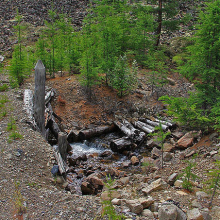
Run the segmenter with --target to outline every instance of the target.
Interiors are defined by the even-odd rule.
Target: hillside
[[[54,147],[47,143],[38,131],[32,130],[23,101],[26,88],[34,91],[34,70],[19,88],[11,89],[8,69],[2,69],[0,75],[0,86],[7,85],[7,88],[0,91],[0,171],[0,219],[107,219],[107,216],[102,217],[104,210],[103,201],[109,201],[109,207],[113,205],[118,214],[123,214],[126,219],[146,220],[161,219],[191,219],[218,220],[220,215],[220,202],[219,189],[217,189],[212,202],[212,206],[209,206],[214,188],[208,190],[210,177],[207,173],[211,170],[219,171],[219,166],[216,162],[220,161],[219,150],[219,133],[213,130],[204,134],[198,129],[192,131],[173,122],[166,132],[169,131],[163,147],[164,168],[161,164],[162,153],[160,144],[152,136],[148,135],[138,144],[133,144],[134,149],[121,152],[111,152],[109,143],[116,138],[126,136],[119,131],[89,140],[88,145],[93,149],[95,143],[101,144],[102,153],[79,153],[76,158],[73,150],[67,155],[68,170],[66,175],[52,175],[51,171],[57,168],[57,162],[54,155]],[[125,96],[120,98],[115,90],[107,86],[104,79],[93,91],[93,97],[89,99],[85,89],[80,83],[80,74],[70,74],[65,70],[62,76],[60,72],[56,73],[55,78],[51,78],[47,74],[46,85],[47,90],[53,89],[55,94],[51,101],[52,107],[61,130],[67,135],[72,131],[77,132],[102,126],[108,126],[117,121],[121,122],[125,119],[132,123],[142,118],[154,120],[158,117],[168,120],[174,120],[166,114],[166,106],[157,98],[164,95],[186,97],[189,91],[194,92],[196,87],[179,73],[170,59],[165,65],[170,65],[165,85],[152,89],[150,69],[139,67],[137,76],[138,86]],[[5,59],[3,63],[5,67],[9,64],[12,45],[16,43],[12,31],[13,20],[15,15],[15,7],[19,7],[25,22],[31,22],[26,34],[31,40],[26,43],[32,45],[38,36],[33,30],[39,26],[43,25],[43,20],[47,18],[50,1],[9,1],[4,0],[0,3],[1,27],[1,47],[2,55]],[[80,26],[85,15],[86,1],[58,1],[54,0],[54,7],[70,15],[76,27]],[[171,36],[163,35],[165,43],[169,37],[168,51],[176,53],[182,45],[179,40],[184,33],[177,31],[173,40]],[[108,188],[105,184],[109,175],[115,180],[110,189],[114,188],[110,199],[108,195]],[[190,179],[188,191],[183,184],[184,179],[189,172],[185,171],[190,164]],[[182,173],[182,177],[176,177]],[[6,9],[5,4],[9,4]]]

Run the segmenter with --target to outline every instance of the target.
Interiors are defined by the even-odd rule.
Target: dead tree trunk
[[[154,127],[151,126],[146,124],[147,123],[140,122],[142,121],[136,121],[138,122],[134,122],[134,125],[140,129],[147,133],[151,133],[154,132]]]
[[[148,124],[154,127],[159,126],[159,122],[152,121],[148,119],[140,118],[139,120]],[[164,131],[168,129],[168,126],[164,124],[161,124],[161,126]]]
[[[92,129],[84,130],[79,132],[79,136],[80,140],[86,140],[96,136],[100,136],[102,134],[113,132],[116,128],[114,124],[110,125],[112,126],[107,126],[97,127]]]
[[[160,119],[155,119],[156,122],[166,125],[169,127],[172,127],[173,125],[173,124],[167,121],[159,120]]]
[[[46,114],[46,119],[47,117],[46,124],[46,128],[49,128],[57,140],[58,140],[58,133],[61,132],[61,131],[58,125],[55,120],[55,116],[54,118],[53,113],[52,107],[49,102],[48,105],[48,106]]]
[[[131,129],[130,129],[122,123],[118,121],[114,121],[114,123],[123,133],[129,137],[133,134],[132,133]]]
[[[71,147],[67,140],[67,135],[63,132],[59,132],[58,135],[58,148],[60,153],[63,160],[66,161],[67,153],[67,152],[71,150]]]
[[[129,137],[136,142],[141,142],[145,137],[145,133],[140,131],[141,130],[137,130],[139,129],[134,128],[132,124],[126,120],[123,120],[123,124],[129,129],[130,129],[131,135]]]
[[[39,60],[36,65],[35,68],[35,85],[34,104],[34,117],[37,125],[40,131],[45,138],[45,119],[44,115],[45,111],[45,68],[41,60]]]

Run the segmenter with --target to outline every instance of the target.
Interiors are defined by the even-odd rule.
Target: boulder
[[[174,185],[174,181],[175,182],[178,175],[178,173],[174,173],[168,177],[168,184],[172,186]]]
[[[148,208],[154,203],[154,199],[151,197],[147,197],[149,198],[140,198],[138,199],[141,204],[145,210],[146,209]]]
[[[108,150],[105,151],[99,154],[101,155],[98,156],[103,157],[110,157],[112,155],[112,151]]]
[[[181,180],[177,180],[174,182],[174,186],[177,188],[182,188],[183,181]]]
[[[122,201],[122,199],[113,198],[115,199],[111,199],[113,200],[111,201],[113,205],[119,205],[117,206],[121,205]]]
[[[196,194],[197,198],[201,199],[208,198],[209,198],[209,195],[205,192],[201,191],[197,191]]]
[[[113,198],[120,199],[121,198],[121,194],[116,190],[113,190],[111,193],[111,197],[110,199],[110,195],[108,191],[104,191],[102,192],[100,197],[102,201],[110,200],[115,199]]]
[[[178,140],[177,143],[178,148],[183,149],[185,149],[193,145],[194,139],[199,137],[200,133],[199,133],[196,131],[193,131],[186,133],[183,137]]]
[[[133,156],[132,155],[131,160],[132,165],[136,165],[135,166],[139,164],[139,160],[136,156]]]
[[[190,220],[204,220],[202,213],[200,212],[198,208],[193,208],[195,209],[189,210],[187,212],[187,219]]]
[[[154,147],[151,152],[151,156],[153,159],[157,159],[159,156],[160,158],[161,152],[158,148]]]
[[[175,205],[173,204],[169,204],[165,203],[167,204],[162,204],[162,205],[159,210],[158,213],[159,220],[187,220],[186,214],[179,208]]]
[[[165,189],[167,187],[167,183],[160,178],[154,181],[148,186],[142,189],[142,192],[146,195],[150,194],[151,192]]]
[[[104,185],[103,181],[98,177],[98,174],[94,173],[92,174],[91,174],[82,182],[81,187],[82,194],[95,194],[99,191],[102,190],[102,189]]]
[[[148,209],[144,209],[142,213],[140,214],[145,217],[146,217],[147,220],[154,220],[154,216],[152,212]]]
[[[137,200],[127,200],[125,201],[127,206],[128,206],[131,211],[132,212],[136,214],[138,214],[142,213],[143,209],[143,207],[139,201]]]
[[[164,143],[163,148],[164,152],[170,152],[174,151],[175,147],[173,144],[168,143]]]
[[[80,162],[81,160],[86,161],[87,159],[87,158],[86,154],[83,153],[78,155],[74,154],[70,155],[72,156],[67,156],[67,161],[68,159],[69,166],[74,166]],[[72,151],[68,152],[71,154]]]

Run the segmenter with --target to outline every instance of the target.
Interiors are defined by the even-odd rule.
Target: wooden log
[[[168,127],[172,127],[173,125],[173,124],[167,121],[156,119],[155,120],[155,121],[168,126]]]
[[[28,118],[31,120],[33,120],[33,92],[29,89],[25,89],[24,92],[23,100],[24,102],[24,107],[27,113]]]
[[[124,137],[122,138],[116,139],[111,142],[110,145],[111,150],[115,152],[119,152],[121,153],[126,150],[130,150],[133,144],[133,142],[128,137]]]
[[[54,90],[52,89],[46,93],[45,98],[45,105],[47,105],[50,101],[51,99],[54,95]]]
[[[23,98],[24,106],[25,111],[26,109],[27,114],[27,118],[26,123],[30,125],[33,128],[31,129],[37,130],[38,127],[37,126],[34,118],[33,101],[33,93],[30,89],[26,89],[24,92]]]
[[[91,129],[84,130],[79,132],[79,139],[82,140],[86,140],[96,136],[101,136],[99,135],[104,134],[112,132],[116,129],[116,127],[113,123],[111,126],[102,126]]]
[[[142,121],[136,121],[138,122],[134,122],[134,125],[142,130],[147,133],[151,133],[154,132],[154,127],[151,126],[146,124],[147,123],[140,122]]]
[[[59,171],[61,175],[65,174],[67,171],[67,169],[65,167],[64,162],[61,155],[59,151],[54,151],[54,155],[58,164],[59,168]]]
[[[49,107],[46,110],[46,128],[49,128],[57,140],[58,140],[58,135],[60,131],[61,133],[61,131],[58,125],[55,120],[55,116],[54,118],[53,113],[52,107],[50,103],[49,102],[47,106]]]
[[[67,156],[67,152],[71,150],[71,147],[67,140],[67,135],[63,132],[59,132],[58,135],[58,148],[60,153],[63,160],[66,161]]]
[[[34,117],[37,125],[40,131],[45,138],[45,119],[44,115],[45,111],[45,68],[41,60],[38,60],[38,61],[35,67],[35,84],[34,103]]]
[[[124,119],[123,122],[124,125],[129,129],[130,129],[131,135],[128,137],[132,138],[135,142],[141,142],[145,137],[145,133],[140,131],[140,130],[137,129],[133,127],[133,125],[131,123]]]
[[[159,126],[159,122],[152,121],[148,119],[142,118],[139,119],[139,120],[148,124],[154,127]],[[161,124],[161,126],[164,131],[168,129],[168,126],[164,124]]]
[[[123,133],[129,137],[133,134],[132,133],[131,129],[130,129],[122,123],[118,121],[114,121],[114,123]]]

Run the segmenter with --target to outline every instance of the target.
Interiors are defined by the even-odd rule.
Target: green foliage
[[[208,98],[214,104],[216,100],[216,92],[219,93],[220,83],[220,39],[220,1],[218,0],[211,3],[207,3],[208,6],[205,11],[200,13],[200,19],[196,29],[198,29],[194,38],[194,45],[188,47],[189,56],[188,56],[186,64],[181,68],[181,73],[185,76],[192,80],[195,80],[195,84],[198,89],[203,92],[204,100]]]
[[[8,97],[6,95],[2,95],[1,97],[0,95],[0,105],[4,105],[5,103],[9,102]]]
[[[201,108],[202,104],[202,101],[199,95],[199,93],[192,93],[188,98],[180,97],[173,97],[163,96],[159,98],[160,101],[164,101],[162,102],[167,105],[167,110],[168,108],[167,114],[174,117],[174,120],[179,122],[180,124],[185,126],[189,129],[192,128],[196,129],[200,129],[203,131],[207,131],[213,121],[213,118],[210,118],[207,111]]]
[[[214,169],[210,169],[207,174],[207,175],[211,177],[205,182],[206,189],[207,188],[210,192],[211,194],[212,192],[212,196],[210,201],[210,205],[211,207],[212,203],[214,197],[216,193],[216,190],[220,188],[220,162],[218,159],[215,163],[217,166],[218,167]]]
[[[7,124],[7,131],[9,131],[16,130],[17,126],[16,128],[16,124],[14,119],[11,115],[10,120]]]
[[[23,52],[21,49],[21,47],[20,45],[16,45],[13,52],[12,57],[12,59],[9,67],[10,75],[10,83],[13,88],[18,86],[22,84],[25,78],[27,78],[29,71],[27,59],[27,55],[24,50]]]
[[[12,130],[9,136],[9,143],[10,141],[10,140],[14,140],[21,139],[24,137],[16,131]]]
[[[164,132],[162,126],[161,122],[159,122],[159,126],[156,126],[155,128],[155,132],[148,135],[151,136],[156,136],[155,141],[158,141],[159,142],[159,146],[161,147],[162,156],[161,154],[162,158],[161,156],[162,162],[162,166],[161,166],[163,170],[164,160],[163,161],[164,146],[164,142],[167,137],[168,136],[172,133],[170,132]]]
[[[117,90],[120,97],[121,97],[126,94],[133,88],[136,86],[137,82],[137,71],[138,69],[136,61],[133,61],[131,69],[128,64],[126,54],[125,56],[121,56],[116,64],[114,69],[113,72],[114,73],[112,81],[112,87]]]
[[[192,167],[193,169],[196,165],[197,164],[191,161],[187,161],[185,162],[189,165],[184,169],[183,168],[183,173],[178,176],[178,178],[182,177],[183,181],[183,185],[182,183],[183,188],[188,190],[191,191],[192,191],[192,185],[193,187],[191,180],[195,181],[195,180],[199,177],[192,172]]]
[[[185,64],[186,58],[185,60],[186,54],[182,53],[180,54],[178,54],[172,58],[172,63],[176,64],[178,66],[183,66]]]
[[[2,84],[4,85],[0,86],[0,92],[7,91],[8,89],[8,85],[6,84]]]
[[[22,84],[25,78],[27,78],[28,75],[30,71],[29,65],[28,64],[27,53],[24,49],[22,45],[22,32],[21,32],[25,27],[21,25],[22,20],[22,16],[20,15],[19,14],[17,10],[17,16],[15,17],[17,24],[18,25],[14,26],[17,35],[18,43],[19,44],[15,45],[14,50],[12,55],[12,59],[9,67],[10,77],[10,82],[12,87],[16,87]]]
[[[21,195],[20,186],[20,182],[16,181],[15,184],[15,189],[13,197],[16,210],[18,214],[21,214],[26,212],[26,209],[24,205],[25,200],[22,194]]]
[[[111,201],[112,201],[112,191],[116,189],[113,189],[113,184],[114,186],[115,181],[112,180],[111,176],[110,176],[105,179],[107,179],[107,183],[104,183],[105,187],[107,188],[108,196],[108,200],[106,200],[102,201],[103,207],[103,211],[102,216],[103,218],[106,214],[107,215],[109,220],[121,220],[125,218],[121,215],[118,215]]]

